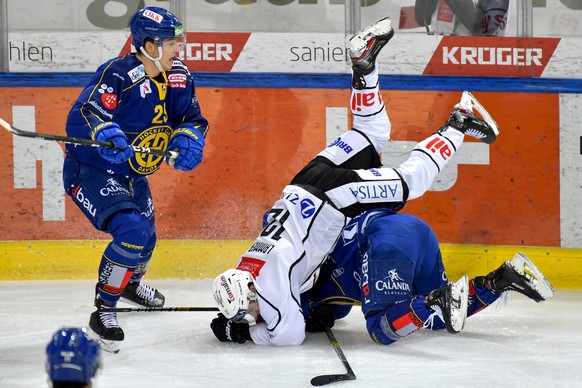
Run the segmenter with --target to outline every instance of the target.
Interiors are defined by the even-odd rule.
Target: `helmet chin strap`
[[[243,321],[246,321],[249,325],[251,327],[256,325],[256,321],[255,317],[249,314],[245,314]]]
[[[154,58],[147,53],[143,46],[139,48],[141,52],[145,57],[154,62],[159,71],[163,73],[165,71],[162,66],[160,62],[162,58],[162,47],[158,46],[158,50],[159,56],[156,58]]]

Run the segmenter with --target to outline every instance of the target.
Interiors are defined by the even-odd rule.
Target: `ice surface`
[[[456,335],[422,330],[390,346],[375,345],[369,338],[361,311],[357,308],[345,319],[337,322],[333,330],[349,363],[357,376],[357,380],[337,383],[329,387],[387,387],[394,386],[417,387],[582,387],[582,291],[557,289],[555,297],[539,305],[519,294],[513,294],[510,302],[499,311],[493,306],[468,320],[463,331]],[[118,355],[104,353],[102,370],[97,380],[97,387],[135,387],[142,388],[189,387],[309,387],[311,378],[321,374],[346,372],[324,333],[308,334],[302,346],[281,348],[219,343],[208,326],[215,313],[203,312],[119,313],[119,321],[127,336]],[[93,297],[94,281],[31,281],[27,282],[0,282],[0,387],[47,387],[44,349],[54,331],[62,326],[87,326]],[[213,306],[209,280],[160,280],[148,282],[166,294],[166,306]]]

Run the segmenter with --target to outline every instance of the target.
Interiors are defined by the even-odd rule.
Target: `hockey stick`
[[[112,142],[100,142],[89,139],[64,136],[25,131],[17,128],[0,118],[0,125],[10,132],[18,136],[33,138],[44,140],[61,142],[71,144],[77,144],[97,147],[116,148]],[[178,157],[178,152],[172,151],[159,150],[132,145],[133,152],[139,153],[155,155],[169,158],[170,163]]]
[[[311,383],[314,386],[321,386],[336,382],[347,380],[355,380],[356,377],[343,352],[338,341],[333,333],[330,328],[326,328],[325,332],[329,340],[340,360],[343,364],[348,373],[342,374],[320,375],[312,378]]]
[[[102,309],[99,311],[113,312],[117,313],[130,312],[195,312],[214,311],[218,311],[218,307],[161,307],[139,308],[110,308]]]

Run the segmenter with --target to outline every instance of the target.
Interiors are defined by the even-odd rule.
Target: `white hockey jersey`
[[[261,320],[249,330],[254,343],[261,345],[298,345],[303,342],[305,335],[305,324],[300,305],[300,294],[313,286],[319,267],[333,248],[341,232],[347,221],[345,216],[334,207],[309,191],[309,187],[305,188],[289,184],[284,190],[281,197],[272,208],[268,217],[268,224],[251,246],[238,260],[237,269],[248,271],[252,274],[257,295]]]

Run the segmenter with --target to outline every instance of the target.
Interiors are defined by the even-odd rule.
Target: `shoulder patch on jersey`
[[[265,261],[253,258],[247,257],[242,257],[240,262],[237,267],[237,269],[250,272],[255,279],[258,277],[261,269],[264,265]]]
[[[117,106],[117,97],[115,94],[111,93],[105,93],[101,95],[101,100],[103,104],[108,110],[112,110],[116,108]]]
[[[127,72],[127,73],[130,78],[134,83],[145,76],[145,69],[142,63],[136,67]]]
[[[182,61],[178,59],[174,59],[173,64],[173,68],[177,68],[176,67],[184,70],[188,72],[189,72],[188,68],[187,67]],[[175,69],[174,69],[172,70],[177,70]]]

